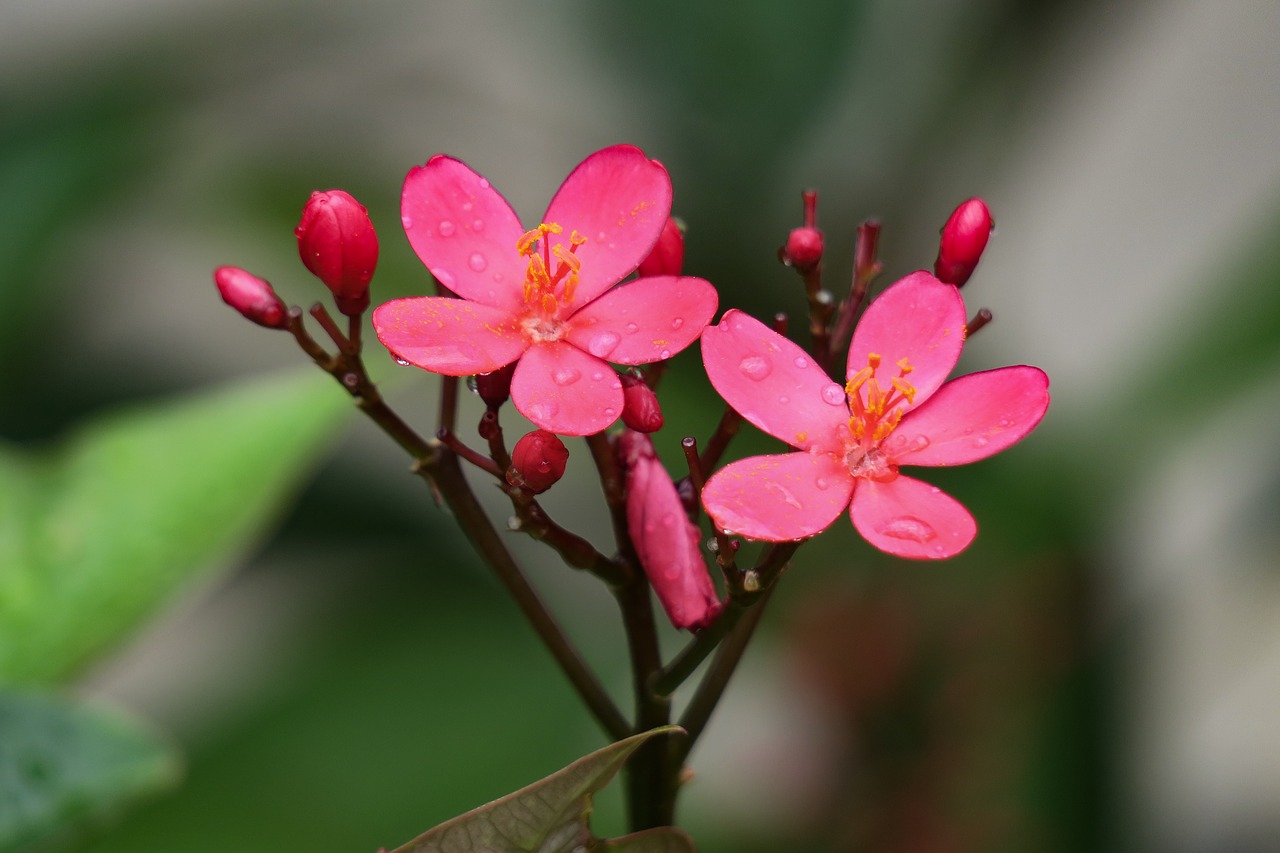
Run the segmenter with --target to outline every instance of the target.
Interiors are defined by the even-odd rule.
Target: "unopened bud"
[[[684,252],[684,237],[680,225],[676,219],[668,218],[665,226],[649,255],[639,264],[638,273],[640,277],[663,275],[681,275]]]
[[[942,229],[938,254],[934,268],[936,277],[942,281],[959,287],[966,283],[976,267],[987,244],[994,222],[987,206],[981,199],[975,197],[964,202],[955,209]]]
[[[287,324],[287,308],[268,282],[240,268],[224,266],[216,269],[214,273],[215,283],[223,300],[249,320],[268,328],[285,328]]]
[[[360,315],[369,305],[369,283],[377,264],[379,249],[376,234],[365,207],[342,189],[325,192],[313,192],[303,211],[301,221],[295,230],[301,259],[306,267],[329,288],[340,311],[349,316]]]
[[[816,228],[816,191],[807,190],[802,193],[805,212],[805,225],[792,230],[780,253],[781,261],[803,274],[810,272],[816,268],[822,259],[823,249],[823,236],[821,231]]]
[[[489,409],[495,410],[499,408],[506,402],[510,395],[510,387],[513,374],[518,361],[486,374],[477,374],[475,378],[475,390]]]
[[[643,433],[651,433],[660,429],[664,422],[662,411],[655,392],[640,378],[627,374],[621,377],[623,387],[624,403],[621,418],[624,424],[631,429]]]
[[[567,448],[555,434],[539,428],[520,438],[513,449],[511,466],[506,473],[507,482],[513,487],[522,488],[534,494],[542,493],[556,483],[564,474],[569,454]]]

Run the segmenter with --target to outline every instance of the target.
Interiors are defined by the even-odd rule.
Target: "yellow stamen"
[[[906,357],[896,362],[900,374],[883,385],[874,377],[883,360],[878,353],[867,353],[867,366],[857,371],[845,384],[851,416],[848,423],[853,439],[863,445],[881,442],[891,434],[903,417],[905,406],[913,405],[917,389],[903,377],[915,370]]]
[[[516,248],[520,255],[529,259],[523,293],[526,304],[548,317],[553,318],[561,305],[572,302],[579,279],[581,261],[576,255],[577,248],[588,241],[576,231],[571,232],[568,249],[563,243],[549,244],[548,235],[561,234],[564,229],[557,223],[542,223],[536,228],[526,232],[518,239]]]

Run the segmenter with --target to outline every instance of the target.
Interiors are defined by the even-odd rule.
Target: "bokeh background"
[[[0,434],[14,453],[39,453],[100,412],[222,386],[303,364],[288,337],[250,326],[218,302],[209,271],[230,262],[269,278],[289,301],[306,304],[324,293],[299,265],[291,229],[310,190],[342,186],[368,205],[383,242],[374,300],[425,291],[428,278],[398,230],[401,177],[436,151],[458,155],[491,179],[525,218],[536,218],[565,173],[589,152],[621,140],[636,143],[668,166],[688,233],[686,271],[714,281],[726,306],[802,316],[802,291],[775,251],[800,218],[800,189],[818,188],[829,287],[845,288],[854,228],[866,216],[883,219],[884,282],[933,262],[938,227],[959,200],[982,194],[999,227],[965,298],[997,317],[967,348],[962,370],[1032,362],[1050,373],[1054,402],[1042,427],[1012,453],[935,478],[977,515],[982,533],[965,556],[937,566],[884,559],[842,526],[800,551],[731,690],[696,752],[681,817],[705,851],[1280,850],[1280,457],[1275,450],[1280,410],[1280,5],[1262,0],[718,3],[442,2],[307,3],[296,0],[7,0],[0,9],[0,348],[6,367]],[[183,781],[48,848],[79,851],[374,851],[551,772],[603,742],[542,649],[387,439],[353,416],[287,502],[262,517],[256,542],[227,553],[128,640],[64,681],[73,692],[127,708],[170,735],[186,756]],[[590,658],[624,696],[623,648],[609,597],[523,542],[514,543]],[[692,352],[677,359],[664,391],[669,459],[682,435],[708,436],[719,410]],[[567,521],[603,529],[582,446],[551,503]],[[430,429],[436,384],[371,352],[393,400]],[[599,829],[622,830],[616,791],[600,803]],[[743,436],[735,455],[769,447],[760,436]]]

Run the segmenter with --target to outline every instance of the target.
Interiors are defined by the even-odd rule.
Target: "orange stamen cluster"
[[[846,383],[845,390],[848,397],[851,414],[848,424],[854,439],[864,444],[877,444],[885,439],[896,428],[903,414],[902,403],[912,404],[917,390],[904,378],[914,369],[906,357],[898,360],[899,375],[890,380],[887,388],[882,388],[875,374],[881,363],[881,355],[874,353],[868,353],[868,365],[857,372]]]
[[[529,257],[523,294],[526,303],[549,318],[555,318],[561,303],[571,303],[578,282],[581,262],[576,256],[577,249],[587,241],[575,230],[570,234],[568,249],[561,243],[551,244],[546,236],[562,233],[562,227],[556,223],[544,223],[527,232],[516,242],[519,255]],[[553,255],[556,260],[554,270],[552,264]]]

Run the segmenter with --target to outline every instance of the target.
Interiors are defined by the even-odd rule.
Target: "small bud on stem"
[[[980,198],[972,198],[959,205],[951,215],[942,229],[938,254],[934,268],[935,276],[942,281],[960,287],[968,281],[979,261],[994,227],[994,222],[987,206]]]
[[[369,283],[377,264],[379,248],[376,234],[365,207],[342,189],[324,192],[314,192],[303,209],[301,221],[295,230],[301,259],[305,266],[325,284],[333,294],[339,311],[349,316],[359,316],[369,305]]]
[[[224,301],[248,320],[268,328],[286,328],[288,324],[287,308],[267,281],[237,267],[224,266],[216,269],[214,275],[215,283]]]
[[[534,494],[541,494],[561,479],[565,471],[569,454],[567,448],[555,434],[539,429],[527,434],[517,441],[511,455],[512,463],[506,474],[507,481],[511,486],[524,489]]]

